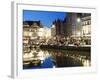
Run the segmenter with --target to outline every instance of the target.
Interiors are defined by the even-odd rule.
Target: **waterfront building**
[[[91,14],[87,14],[89,13],[85,14],[82,14],[82,19],[81,17],[82,21],[82,36],[88,38],[88,39],[91,38]]]
[[[36,42],[38,38],[38,33],[37,32],[39,28],[42,28],[42,26],[40,22],[41,21],[24,21],[23,24],[23,49],[24,53],[28,53],[32,50],[29,48],[33,45],[32,44],[36,43]]]
[[[51,28],[43,27],[45,28],[39,28],[37,32],[38,35],[36,35],[40,37],[40,39],[46,39],[44,40],[52,38],[51,37]]]
[[[62,37],[75,37],[75,38],[79,36],[81,36],[81,28],[82,30],[81,23],[81,13],[66,13],[66,16],[64,20],[62,20],[58,19],[54,21],[54,23],[56,30],[56,35]]]
[[[66,30],[65,33],[67,37],[72,37],[76,38],[80,36],[82,26],[81,28],[81,18],[80,20],[81,14],[79,13],[67,13],[67,15],[64,21],[64,27],[65,29],[63,30]]]

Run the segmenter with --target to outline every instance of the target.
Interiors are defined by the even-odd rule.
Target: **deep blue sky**
[[[57,19],[65,20],[64,19],[66,15],[66,12],[58,12],[44,11],[39,11],[27,10],[23,10],[23,20],[25,21],[29,20],[27,21],[39,21],[40,20],[43,26],[47,27],[51,27],[53,21]]]

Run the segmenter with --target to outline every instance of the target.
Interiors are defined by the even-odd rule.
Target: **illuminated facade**
[[[30,38],[35,38],[37,35],[37,30],[43,26],[41,25],[40,21],[24,21],[23,24],[23,34],[24,38],[26,36],[32,37]]]
[[[43,27],[45,28],[39,28],[37,32],[38,36],[37,34],[38,37],[39,35],[40,39],[50,39],[51,37],[51,29],[49,28]]]
[[[35,43],[35,42],[38,38],[38,34],[37,33],[38,29],[42,27],[41,23],[39,22],[41,21],[24,21],[23,24],[23,49],[24,53],[29,53],[31,51],[30,46],[30,45]]]
[[[91,14],[82,14],[82,36],[88,38],[92,37],[91,36]]]

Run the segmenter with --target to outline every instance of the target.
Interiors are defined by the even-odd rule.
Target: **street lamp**
[[[79,23],[81,21],[80,18],[77,18],[77,22]]]

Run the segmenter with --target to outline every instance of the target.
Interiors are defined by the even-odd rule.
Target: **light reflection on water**
[[[35,66],[35,68],[48,68],[63,67],[71,67],[78,66],[76,67],[81,66],[91,66],[90,52],[75,51],[68,51],[64,50],[66,51],[60,50],[46,50],[36,49],[38,50],[34,49],[29,53],[25,53],[23,56],[23,64],[26,70],[28,68],[33,68],[33,70]],[[28,66],[28,67],[25,66],[30,65],[30,61],[31,63],[31,67]],[[42,64],[42,67],[41,66]]]
[[[91,57],[89,56],[87,60],[87,56],[81,55],[76,55],[78,56],[74,55],[68,55],[67,53],[67,56],[73,58],[75,60],[77,60],[81,62],[83,66],[91,66],[91,62],[89,58]]]

